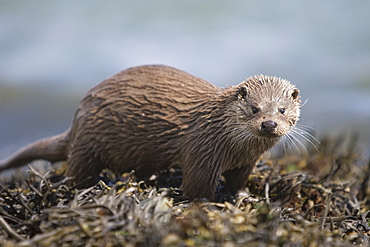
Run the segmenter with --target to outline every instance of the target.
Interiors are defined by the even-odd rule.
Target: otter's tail
[[[61,134],[54,136],[38,140],[25,146],[16,152],[8,158],[0,161],[0,171],[1,171],[22,166],[34,160],[41,159],[46,160],[51,162],[62,161],[67,159],[67,147],[69,140],[70,133],[70,129]]]

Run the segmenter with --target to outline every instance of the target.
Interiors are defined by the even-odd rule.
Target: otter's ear
[[[300,91],[296,88],[294,89],[293,90],[293,91],[291,95],[294,101],[299,101],[299,93]]]
[[[239,86],[241,87],[238,87],[237,91],[237,95],[238,99],[241,99],[246,98],[246,97],[248,93],[247,87],[243,86]]]

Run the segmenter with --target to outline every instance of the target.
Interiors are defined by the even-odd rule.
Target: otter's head
[[[241,126],[252,135],[256,137],[275,139],[278,139],[288,133],[295,125],[299,118],[300,110],[300,101],[299,90],[288,81],[280,78],[260,75],[248,79],[237,86],[235,91],[235,100],[232,107],[234,112],[237,111],[237,119],[233,118],[241,128]]]

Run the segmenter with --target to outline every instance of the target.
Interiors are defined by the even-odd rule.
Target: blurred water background
[[[60,133],[71,124],[75,110],[81,98],[95,84],[125,68],[145,64],[165,64],[184,70],[222,87],[237,84],[252,75],[263,74],[286,78],[300,88],[303,101],[309,100],[302,109],[301,124],[316,128],[319,136],[342,133],[359,133],[361,144],[369,148],[370,132],[370,1],[346,1],[340,0],[318,1],[234,1],[195,0],[177,1],[170,0],[152,1],[111,1],[84,0],[80,1],[12,0],[0,2],[0,159],[4,158],[23,145],[42,137]]]

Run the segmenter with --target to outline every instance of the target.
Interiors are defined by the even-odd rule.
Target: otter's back
[[[193,101],[201,95],[211,95],[221,90],[219,88],[204,80],[188,73],[171,67],[160,65],[148,65],[146,66],[135,67],[123,71],[113,76],[102,82],[89,91],[87,97],[90,93],[93,97],[97,97],[115,100],[115,97],[130,96],[141,96],[145,95],[148,99],[166,100],[167,99],[175,100],[183,105]]]
[[[165,66],[154,65],[137,67],[125,70],[97,85],[87,93],[76,112],[71,135],[70,162],[73,163],[75,157],[91,157],[91,159],[82,162],[94,162],[96,168],[100,163],[105,167],[122,172],[119,168],[124,167],[126,172],[131,169],[151,171],[148,167],[153,167],[153,170],[170,166],[178,153],[178,147],[184,129],[188,128],[188,121],[191,114],[217,94],[221,89],[201,79],[179,70]],[[91,154],[100,155],[92,158]],[[140,165],[146,169],[139,169]],[[77,158],[76,162],[82,160]]]

